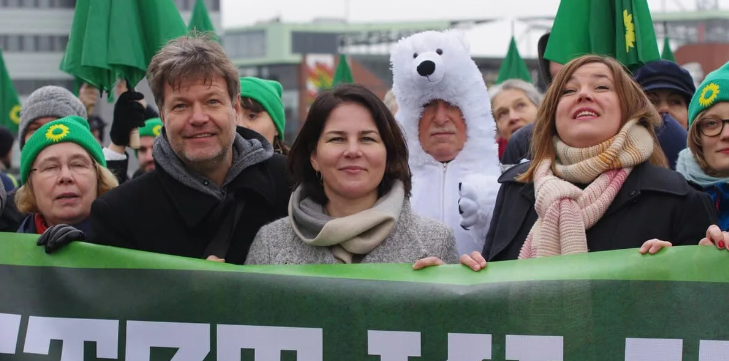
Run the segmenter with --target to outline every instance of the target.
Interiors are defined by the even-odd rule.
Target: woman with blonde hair
[[[87,121],[81,117],[70,116],[49,122],[38,129],[27,141],[22,151],[20,173],[22,185],[16,192],[15,201],[19,211],[29,214],[22,223],[18,231],[20,233],[44,234],[51,226],[57,231],[60,225],[71,225],[76,229],[86,232],[89,230],[89,220],[92,202],[98,197],[118,185],[116,178],[107,168],[102,149],[91,132]]]
[[[533,160],[514,167],[505,172],[499,180],[502,184],[483,253],[487,260],[519,259],[640,247],[641,253],[654,253],[664,246],[694,244],[703,237],[708,226],[715,222],[716,216],[708,196],[692,187],[678,174],[668,169],[666,159],[656,139],[654,128],[662,119],[639,87],[615,60],[591,55],[572,60],[558,73],[539,110],[535,127],[532,146]]]

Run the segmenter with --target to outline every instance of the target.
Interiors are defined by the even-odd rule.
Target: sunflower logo
[[[69,134],[69,129],[66,125],[60,124],[55,124],[50,127],[47,131],[45,135],[47,139],[54,142],[58,142]]]
[[[20,120],[20,113],[21,107],[20,105],[16,105],[11,108],[11,110],[9,114],[10,119],[15,125],[19,124]]]
[[[707,107],[711,105],[719,95],[720,91],[719,85],[715,83],[709,83],[704,87],[698,100],[700,105],[704,107]]]
[[[626,9],[623,13],[623,18],[625,30],[625,34],[626,52],[630,52],[630,48],[634,48],[636,39],[635,30],[635,26],[633,22],[633,17],[631,13],[630,15]]]
[[[155,137],[160,135],[162,126],[161,125],[157,125],[152,129],[152,133],[156,136]]]

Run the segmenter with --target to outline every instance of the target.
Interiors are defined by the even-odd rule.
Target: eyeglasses
[[[705,136],[710,137],[715,137],[720,135],[723,131],[725,124],[729,122],[729,119],[705,118],[700,119],[698,124],[700,132]]]
[[[40,167],[31,169],[31,172],[36,172],[39,177],[46,179],[57,178],[61,173],[63,166],[67,167],[72,175],[87,175],[92,173],[95,163],[92,161],[75,160],[68,163],[53,163],[45,164]]]

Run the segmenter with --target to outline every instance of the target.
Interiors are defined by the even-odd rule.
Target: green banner
[[[270,361],[317,360],[408,361],[422,360],[455,361],[503,360],[540,361],[578,360],[673,361],[717,361],[729,359],[729,314],[725,305],[729,297],[729,254],[710,247],[675,247],[651,256],[628,250],[528,260],[490,263],[486,270],[476,273],[456,264],[415,271],[407,264],[272,266],[240,266],[75,243],[51,256],[35,245],[35,236],[0,233],[0,361],[49,361],[117,360],[152,361],[243,360]]]

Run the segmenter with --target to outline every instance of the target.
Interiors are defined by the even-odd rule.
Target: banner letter
[[[318,328],[269,327],[265,326],[217,325],[217,361],[240,361],[240,349],[254,349],[255,361],[280,361],[281,351],[286,350],[297,351],[297,361],[323,361],[323,330]]]
[[[513,335],[506,335],[506,359],[517,361],[563,361],[563,337],[559,336],[535,336]]]
[[[420,337],[420,332],[378,331],[368,330],[368,355],[381,355],[381,361],[408,361],[408,357],[420,357],[421,350]]]
[[[126,349],[126,360],[150,361],[152,347],[178,348],[177,352],[170,361],[203,361],[210,351],[210,324],[204,324],[160,322],[128,321],[127,326]]]
[[[700,340],[699,357],[699,361],[729,361],[729,341],[718,341]]]
[[[490,360],[492,355],[492,336],[489,334],[471,334],[449,333],[448,336],[448,361],[475,361]]]
[[[21,319],[20,315],[0,313],[0,353],[5,354],[16,354],[16,348],[19,332]]]
[[[683,340],[679,339],[654,339],[628,338],[626,340],[625,361],[682,361]]]
[[[35,317],[31,316],[28,325],[24,349],[25,353],[48,355],[51,340],[62,340],[63,344],[60,361],[73,361],[84,360],[84,341],[91,341],[97,343],[97,353],[96,358],[118,359],[118,336],[119,320],[113,320]]]

